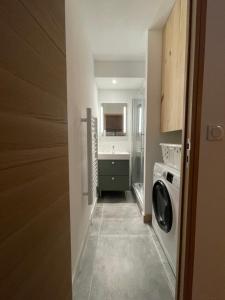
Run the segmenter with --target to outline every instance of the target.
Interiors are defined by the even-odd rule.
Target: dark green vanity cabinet
[[[98,160],[99,189],[100,195],[102,191],[124,191],[129,190],[129,160]]]

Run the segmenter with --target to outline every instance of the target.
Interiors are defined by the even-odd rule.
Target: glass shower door
[[[143,202],[144,190],[144,99],[140,98],[141,99],[133,99],[132,107],[133,112],[132,121],[132,185],[135,193],[139,200],[139,201]]]

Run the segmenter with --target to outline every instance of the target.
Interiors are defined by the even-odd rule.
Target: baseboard
[[[80,252],[78,256],[78,262],[72,275],[72,286],[74,287],[75,282],[79,274],[81,267],[81,259],[83,255],[87,242],[88,236],[90,225],[91,225],[94,212],[97,202],[97,198],[95,202],[93,205],[90,215],[86,232],[82,243],[81,244]]]
[[[89,229],[91,222],[89,221],[85,235],[85,236],[81,245],[80,252],[78,258],[78,262],[72,275],[72,286],[74,287],[75,282],[80,272],[81,268],[81,259],[83,255],[87,242],[88,235]]]
[[[133,185],[131,189],[131,190],[137,201],[138,206],[141,213],[143,216],[143,210],[144,212],[143,207],[143,200],[138,196],[133,187]]]
[[[152,215],[150,214],[145,214],[143,217],[143,219],[144,223],[151,224],[152,222]]]

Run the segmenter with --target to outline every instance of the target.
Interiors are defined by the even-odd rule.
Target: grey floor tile
[[[102,217],[103,205],[101,205],[97,204],[94,211],[93,215],[93,219],[96,218],[101,218]]]
[[[172,295],[167,283],[162,264],[160,262],[156,251],[150,240],[145,237],[112,237],[101,236],[99,239],[96,255],[96,260],[93,277],[90,300],[119,300],[117,299],[124,300],[145,300],[149,299],[156,300],[172,300]]]
[[[80,264],[80,270],[77,276],[74,289],[74,300],[174,300],[171,291],[175,278],[170,277],[168,271],[170,267],[158,240],[152,228],[143,223],[139,210],[136,203],[132,202],[132,194],[126,193],[125,203],[123,198],[119,199],[114,198],[110,200],[97,204],[89,230],[89,237]]]
[[[149,235],[149,230],[148,225],[144,224],[142,221],[140,217],[138,218],[117,219],[108,218],[103,219],[100,234],[117,235]]]
[[[92,237],[87,240],[87,244],[80,262],[80,270],[77,276],[73,292],[74,296],[73,300],[88,300],[89,295],[92,281],[93,271],[96,253],[98,237]]]
[[[130,204],[104,204],[103,209],[103,218],[131,218],[140,217],[140,213],[136,204],[132,204],[132,203]]]
[[[99,233],[101,225],[102,219],[100,218],[93,218],[89,227],[89,236],[97,236]]]
[[[126,202],[129,203],[136,203],[136,199],[133,193],[131,192],[133,191],[127,191],[126,194]]]
[[[165,263],[163,262],[167,262],[167,259],[164,252],[158,239],[153,229],[151,228],[153,227],[150,227],[150,231],[152,240],[156,248],[161,261],[161,262]]]

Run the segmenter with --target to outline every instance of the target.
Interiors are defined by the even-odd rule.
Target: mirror
[[[102,137],[103,136],[126,136],[127,134],[127,104],[125,103],[101,103],[100,108],[100,120],[101,124],[100,128]]]

